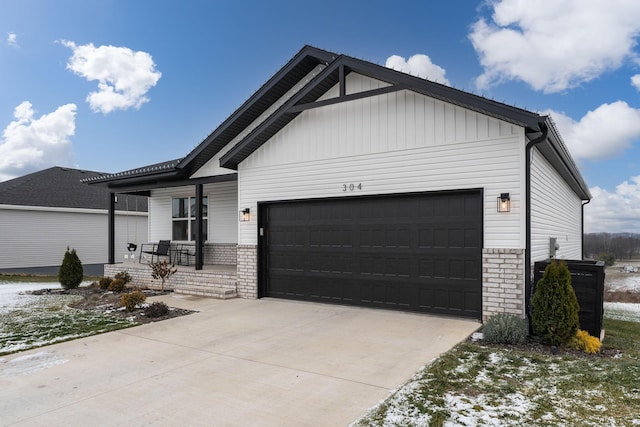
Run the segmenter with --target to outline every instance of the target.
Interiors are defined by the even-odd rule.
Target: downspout
[[[534,146],[547,140],[548,132],[548,127],[544,122],[540,122],[539,126],[543,134],[537,138],[532,140],[525,147],[526,155],[526,228],[525,268],[525,312],[530,325],[531,317],[530,309],[532,280],[531,277],[531,191],[531,168],[532,150]]]
[[[581,243],[582,241],[581,250],[581,254],[583,259],[585,258],[584,243],[584,207],[591,202],[591,199],[589,199],[584,203],[582,203],[581,208]]]

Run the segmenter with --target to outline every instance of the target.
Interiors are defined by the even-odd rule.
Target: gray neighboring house
[[[592,196],[551,118],[351,57],[306,46],[184,158],[152,166],[84,180],[113,192],[149,195],[149,239],[154,242],[163,239],[195,247],[195,272],[202,270],[202,286],[212,286],[204,275],[212,271],[220,254],[233,254],[235,291],[243,298],[274,297],[461,316],[484,320],[499,311],[524,316],[528,311],[534,262],[552,257],[582,259],[583,206]],[[196,281],[196,273],[183,279],[189,287]],[[110,255],[111,264],[119,258]]]
[[[87,274],[102,275],[103,264],[108,260],[108,236],[109,191],[103,188],[81,184],[81,179],[99,176],[101,173],[62,167],[53,167],[0,183],[0,272],[56,273],[62,261],[66,247],[75,248]],[[118,195],[114,211],[118,232],[115,236],[116,250],[121,260],[128,254],[126,247],[128,241],[139,244],[147,241],[148,201],[146,197],[131,195]]]

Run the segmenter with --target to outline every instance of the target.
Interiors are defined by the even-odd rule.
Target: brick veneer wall
[[[482,261],[483,277],[482,301],[483,307],[483,321],[487,320],[490,316],[496,313],[509,313],[525,318],[524,275],[524,249],[483,249]]]
[[[257,245],[237,245],[237,292],[239,297],[246,298],[257,298],[257,288],[258,284],[257,275]]]
[[[170,277],[165,285],[165,289],[172,290],[179,286],[184,286],[193,283],[199,283],[213,285],[219,288],[231,290],[236,290],[236,276],[235,272],[215,272],[203,270],[183,269],[179,269],[177,273]],[[161,280],[151,278],[151,267],[145,264],[131,263],[124,263],[120,264],[104,264],[104,276],[112,277],[116,274],[123,271],[128,271],[132,278],[131,285],[142,288],[157,289],[161,289]]]
[[[237,265],[237,246],[234,242],[233,244],[205,244],[204,251],[204,264],[208,264],[233,265]]]

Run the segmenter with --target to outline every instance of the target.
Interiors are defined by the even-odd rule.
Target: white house
[[[75,248],[83,264],[85,273],[98,275],[102,274],[103,264],[108,261],[108,227],[109,209],[107,188],[90,187],[81,183],[81,179],[103,175],[101,173],[60,167],[52,167],[47,169],[0,183],[0,272],[57,273],[67,247]],[[114,218],[118,232],[115,238],[117,253],[122,260],[128,254],[127,243],[147,242],[147,198],[122,194],[114,205]]]
[[[529,300],[533,263],[550,257],[582,259],[582,204],[592,196],[550,118],[357,59],[306,46],[186,157],[167,163],[85,180],[89,183],[106,186],[114,193],[149,194],[149,241],[168,240],[194,244],[196,271],[208,264],[237,264],[237,292],[244,298],[276,297],[453,315],[484,319],[497,311],[525,315]]]

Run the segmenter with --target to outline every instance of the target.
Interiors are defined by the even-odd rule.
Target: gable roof
[[[335,59],[337,54],[310,46],[305,46],[275,74],[266,82],[246,101],[184,158],[159,164],[147,166],[124,172],[93,177],[84,181],[91,184],[108,183],[116,187],[115,181],[122,181],[122,185],[130,185],[132,177],[138,178],[136,185],[147,183],[152,184],[173,179],[184,179],[195,172],[266,111],[278,100],[298,84],[300,80],[320,64],[327,64]]]
[[[244,131],[289,91],[300,83],[301,79],[321,64],[325,66],[321,71],[239,141],[220,158],[220,166],[234,170],[240,163],[305,110],[331,104],[395,91],[408,90],[499,119],[523,127],[529,139],[533,139],[545,129],[549,130],[548,138],[537,147],[554,166],[579,196],[584,200],[592,198],[588,188],[555,127],[549,117],[492,100],[444,85],[413,76],[376,64],[312,47],[305,46],[283,67],[193,150],[185,157],[164,171],[162,176],[153,173],[141,174],[123,173],[104,176],[93,179],[93,183],[107,183],[110,187],[133,185],[132,177],[136,177],[136,184],[157,182],[161,179],[168,180],[176,179],[185,180],[204,165]],[[346,94],[343,87],[345,78],[351,71],[388,83],[388,87],[352,94]],[[336,84],[341,84],[340,97],[319,101],[320,97]]]
[[[53,167],[0,183],[0,204],[9,205],[68,208],[100,209],[106,211],[109,207],[109,197],[110,189],[85,185],[80,180],[102,175],[102,173],[62,167]],[[136,199],[138,212],[147,212],[147,197],[131,196],[126,196],[131,199],[126,203],[117,204],[117,210],[123,210],[136,211]]]

